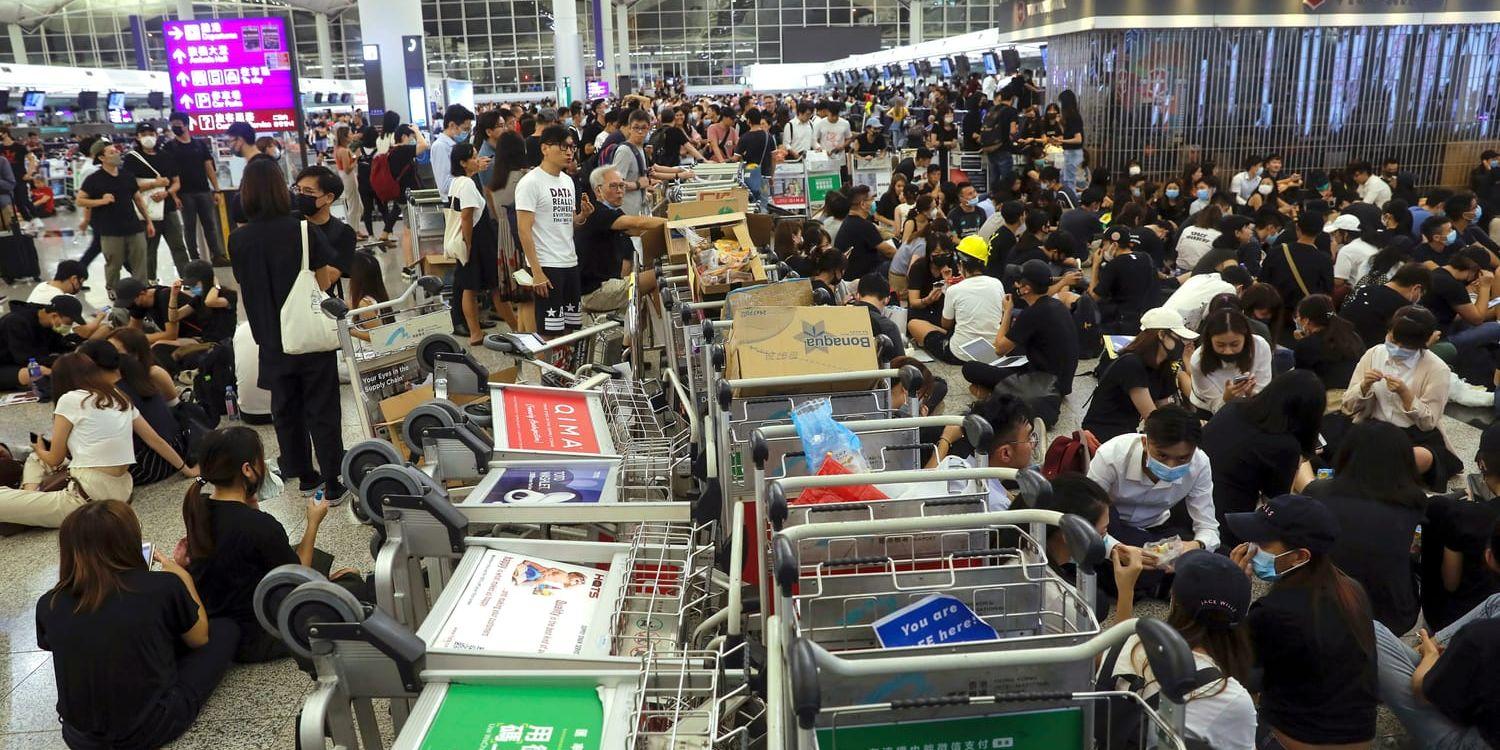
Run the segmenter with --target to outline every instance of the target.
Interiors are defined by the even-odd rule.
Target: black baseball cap
[[[1243,620],[1251,602],[1251,589],[1249,581],[1241,569],[1227,557],[1204,550],[1191,550],[1175,560],[1173,567],[1175,573],[1171,591],[1173,601],[1195,619],[1211,627],[1232,627]]]
[[[1044,261],[1033,259],[1027,261],[1020,266],[1019,280],[1024,281],[1033,289],[1045,292],[1052,282],[1051,267]]]
[[[1104,240],[1114,242],[1123,245],[1128,245],[1133,246],[1139,244],[1139,240],[1135,234],[1127,228],[1123,226],[1115,226],[1108,229],[1104,235]]]
[[[82,304],[75,296],[63,294],[57,294],[45,307],[53,312],[63,315],[75,323],[83,319]]]
[[[1476,461],[1480,456],[1500,454],[1500,421],[1496,421],[1487,426],[1480,435],[1476,457]],[[1500,470],[1499,464],[1493,470]]]
[[[1341,531],[1339,521],[1321,501],[1304,495],[1286,494],[1268,500],[1253,512],[1230,513],[1225,516],[1226,523],[1236,536],[1250,542],[1279,541],[1293,548],[1305,548],[1315,554],[1325,554],[1331,550]]]
[[[135,305],[134,299],[147,289],[147,285],[143,280],[133,277],[126,277],[117,282],[115,290],[116,298],[120,304],[128,307]]]

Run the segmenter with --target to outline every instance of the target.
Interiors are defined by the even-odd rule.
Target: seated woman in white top
[[[1260,392],[1272,380],[1272,354],[1269,344],[1260,337],[1252,334],[1249,322],[1244,314],[1236,310],[1222,308],[1206,314],[1199,327],[1200,345],[1188,362],[1192,388],[1191,399],[1195,406],[1214,414],[1228,401],[1245,399]]]
[[[196,476],[196,471],[186,466],[182,457],[152,429],[126,396],[96,364],[83,354],[69,353],[58,358],[52,369],[53,390],[57,395],[51,439],[40,437],[32,444],[33,452],[25,463],[21,489],[0,488],[0,522],[56,528],[72,510],[91,500],[129,500],[134,486],[128,469],[135,461],[132,434],[137,435],[166,460],[169,465],[189,476]],[[40,487],[52,475],[66,471],[70,479],[59,489],[44,492]]]
[[[1252,599],[1249,581],[1237,565],[1225,557],[1206,551],[1189,551],[1176,561],[1167,622],[1183,636],[1192,650],[1201,683],[1186,696],[1185,729],[1188,737],[1216,750],[1250,750],[1255,747],[1257,721],[1255,704],[1243,684],[1254,662],[1248,629],[1242,624]],[[1118,651],[1105,656],[1100,678],[1114,678],[1114,689],[1134,690],[1148,699],[1160,691],[1138,636],[1130,636]],[[1122,608],[1116,619],[1123,620],[1132,615]]]

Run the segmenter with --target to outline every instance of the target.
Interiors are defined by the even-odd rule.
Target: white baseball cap
[[[1195,340],[1200,335],[1187,327],[1181,314],[1175,310],[1164,307],[1157,307],[1148,311],[1141,316],[1140,325],[1142,331],[1151,330],[1168,330],[1184,340]]]
[[[1360,231],[1361,225],[1359,218],[1351,214],[1346,213],[1340,215],[1333,221],[1325,225],[1323,229],[1323,233],[1331,233],[1337,230],[1356,231]]]

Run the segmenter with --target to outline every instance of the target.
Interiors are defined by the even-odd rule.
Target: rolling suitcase
[[[41,272],[35,244],[32,237],[21,233],[18,221],[10,233],[0,233],[0,276],[8,285],[19,279],[30,278],[41,282]]]

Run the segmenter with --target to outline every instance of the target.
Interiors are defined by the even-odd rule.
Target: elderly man
[[[631,236],[661,230],[667,220],[659,217],[626,214],[622,207],[628,183],[613,166],[602,166],[593,170],[589,177],[590,186],[598,199],[593,214],[575,230],[575,243],[579,260],[583,310],[587,313],[598,315],[623,311],[629,299],[629,286],[624,277],[630,273],[634,252]],[[638,296],[654,293],[656,286],[654,270],[643,270],[638,279]]]

